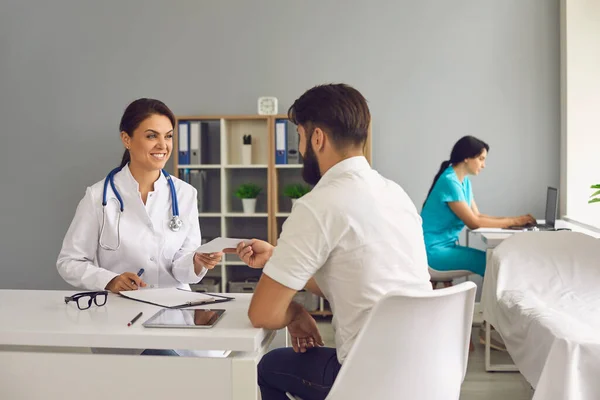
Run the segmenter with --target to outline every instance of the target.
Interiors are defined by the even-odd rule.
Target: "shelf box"
[[[234,282],[234,286],[245,287],[252,287],[256,285],[262,274],[262,269],[258,269],[247,267],[245,268],[237,266],[228,266],[226,271],[228,284],[227,289],[229,292],[230,283]]]
[[[222,272],[223,266],[219,265],[214,268],[209,270],[208,270],[206,274],[200,282],[201,284],[204,279],[216,279],[221,280],[222,278]],[[221,292],[223,287],[219,286],[219,290],[217,291]]]
[[[220,278],[205,277],[201,281],[195,284],[191,284],[190,287],[192,291],[204,293],[217,293],[221,291],[221,287]]]

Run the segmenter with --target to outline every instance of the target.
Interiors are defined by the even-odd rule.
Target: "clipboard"
[[[225,296],[194,292],[190,290],[178,288],[162,288],[158,289],[140,289],[133,291],[120,291],[119,294],[123,297],[136,301],[161,307],[171,309],[178,309],[196,306],[220,303],[234,300],[234,298]]]

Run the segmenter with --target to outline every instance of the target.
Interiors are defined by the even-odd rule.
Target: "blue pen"
[[[138,271],[137,276],[140,277],[142,277],[140,276],[144,273],[144,269],[142,268]],[[131,283],[137,286],[137,283],[136,282],[132,280]]]

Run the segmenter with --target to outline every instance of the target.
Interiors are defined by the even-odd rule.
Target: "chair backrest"
[[[474,283],[469,281],[449,288],[422,292],[402,290],[390,293],[381,299],[372,310],[347,357],[326,400],[402,399],[407,400],[438,400],[459,399],[460,389],[466,373],[476,288]]]

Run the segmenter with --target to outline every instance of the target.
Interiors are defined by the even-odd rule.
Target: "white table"
[[[472,234],[477,234],[481,235],[482,241],[485,243],[488,250],[494,248],[507,238],[515,234],[521,233],[523,231],[502,229],[484,228],[471,231]],[[571,222],[563,220],[557,220],[554,226],[558,229],[566,228],[576,232],[581,232],[597,238],[600,237],[600,233],[586,228]],[[545,223],[541,219],[538,223]]]
[[[50,291],[0,290],[0,395],[0,399],[82,399],[133,398],[154,399],[175,398],[179,396],[231,400],[255,400],[259,399],[256,367],[262,356],[269,348],[286,346],[286,330],[274,331],[253,328],[246,315],[251,295],[239,293],[234,301],[212,305],[212,308],[224,308],[226,312],[216,326],[210,329],[182,329],[144,328],[141,324],[161,308],[110,294],[106,306],[80,311],[74,303],[65,304],[63,299],[76,291]],[[230,355],[222,358],[146,356],[123,354],[91,354],[89,348],[143,349],[230,350]],[[127,324],[141,310],[144,315],[129,328]]]
[[[481,308],[483,312],[483,318],[486,323],[486,332],[485,363],[486,371],[518,371],[517,367],[513,364],[492,364],[491,359],[490,336],[490,325],[494,325],[495,321],[494,314],[490,312],[493,308],[490,303],[494,298],[491,291],[495,290],[492,283],[493,279],[487,279],[484,277],[481,300]],[[491,228],[483,228],[471,231],[471,233],[481,235],[481,239],[486,246],[486,265],[490,267],[490,261],[493,249],[505,240],[515,234],[518,234],[524,231]],[[576,232],[581,232],[599,238],[600,232],[594,231],[568,221],[562,220],[557,220],[555,226],[557,229],[566,228]],[[486,267],[486,275],[495,273]],[[543,224],[544,220],[539,220],[538,223]]]

